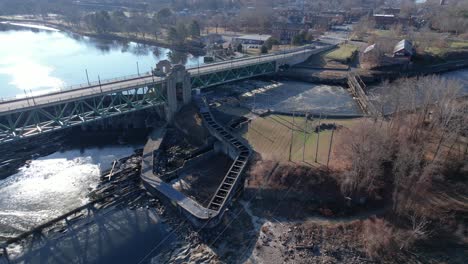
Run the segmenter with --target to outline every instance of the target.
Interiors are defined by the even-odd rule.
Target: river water
[[[29,165],[21,167],[18,173],[0,181],[0,241],[28,230],[32,227],[63,214],[89,202],[87,194],[98,185],[101,170],[110,169],[112,162],[117,159],[131,155],[135,148],[142,146],[121,146],[97,148],[90,148],[83,150],[76,149],[52,154],[32,161]]]
[[[100,80],[123,76],[137,74],[137,61],[139,72],[148,72],[159,60],[168,59],[175,63],[182,63],[188,65],[197,65],[200,58],[158,47],[133,43],[103,40],[86,37],[41,26],[0,24],[0,98],[7,98],[56,90],[64,86],[73,85],[87,82],[85,71],[87,69],[90,81],[96,81],[99,74]],[[87,194],[98,185],[100,171],[110,167],[113,160],[131,155],[137,146],[113,146],[98,148],[74,149],[54,154],[34,160],[27,166],[20,168],[18,173],[0,181],[0,242],[6,238],[17,235],[37,225],[67,212],[88,202]]]
[[[360,115],[360,110],[350,94],[342,87],[334,85],[314,84],[302,82],[286,80],[275,83],[269,83],[263,84],[258,81],[246,81],[247,84],[254,83],[254,87],[243,92],[241,96],[244,105],[251,109],[260,109],[288,113],[298,112],[302,113],[306,112],[311,114],[320,115],[342,115],[346,116],[353,115]]]
[[[90,82],[101,80],[147,72],[160,60],[168,59],[174,63],[181,63],[191,67],[199,64],[203,58],[163,48],[130,42],[111,41],[82,36],[42,26],[32,26],[24,27],[24,24],[0,24],[0,98],[7,97],[24,96],[24,94],[36,94],[56,90],[67,86],[87,83],[86,69]]]

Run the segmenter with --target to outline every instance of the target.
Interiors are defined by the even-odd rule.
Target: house
[[[233,43],[235,47],[236,46],[240,44],[243,46],[243,49],[259,49],[264,45],[267,40],[271,38],[271,35],[263,34],[251,34],[249,35],[244,35],[236,37],[233,37],[232,42]]]
[[[404,39],[399,42],[398,42],[394,48],[393,53],[393,57],[408,58],[408,59],[412,57],[414,54],[415,53],[413,45],[411,42],[405,39]]]

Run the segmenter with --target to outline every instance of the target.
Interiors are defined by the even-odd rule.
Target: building
[[[398,42],[394,48],[393,53],[393,57],[408,58],[408,59],[412,57],[414,54],[415,53],[413,45],[411,42],[405,39],[404,39],[399,42]]]
[[[304,23],[309,24],[311,28],[319,29],[323,29],[327,30],[331,28],[333,25],[337,25],[342,24],[345,22],[345,17],[342,15],[327,15],[319,14],[321,15],[313,14],[309,14],[304,17]]]
[[[267,40],[271,38],[271,35],[261,34],[252,34],[248,35],[244,35],[236,37],[233,37],[232,42],[234,46],[234,47],[240,44],[243,46],[243,49],[259,49],[264,45]]]
[[[377,28],[387,28],[398,23],[398,19],[395,15],[391,14],[374,14],[373,17],[375,24]]]
[[[401,9],[400,8],[384,7],[386,8],[382,8],[383,13],[386,14],[399,15],[401,11]]]
[[[278,22],[273,24],[272,29],[272,36],[279,41],[284,44],[288,43],[289,44],[295,36],[300,34],[303,31],[308,29],[308,25],[296,23],[284,23]]]
[[[362,17],[365,16],[371,16],[373,13],[373,9],[369,8],[359,7],[353,7],[355,8],[351,8],[348,13],[349,20],[356,22],[357,21]]]
[[[395,25],[399,24],[403,26],[403,27],[407,27],[415,24],[414,17],[401,17],[391,14],[373,14],[373,19],[375,23],[376,28],[384,29],[388,29]]]

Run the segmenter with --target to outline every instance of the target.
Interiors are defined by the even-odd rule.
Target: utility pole
[[[102,89],[100,77],[98,74],[98,80],[101,93],[103,92]]]
[[[255,111],[256,103],[256,94],[257,93],[253,92],[253,100],[254,98],[253,103],[253,111]]]
[[[136,63],[138,76],[140,76],[139,67],[139,65],[138,60]]]
[[[87,69],[85,69],[85,71],[87,79],[88,85],[90,85],[89,77]]]
[[[31,98],[32,100],[34,105],[36,105],[35,98],[34,100],[34,96],[31,89],[30,88]]]
[[[27,99],[28,106],[30,106],[30,104],[29,99],[27,95],[26,90],[23,90],[25,95],[26,101]]]
[[[293,112],[293,123],[291,127],[291,137],[290,142],[289,157],[289,161],[291,161],[292,149],[293,140],[293,136],[295,117],[295,112]]]
[[[317,164],[318,160],[318,151],[320,138],[320,134],[321,118],[321,112],[320,114],[318,127],[317,136],[317,141],[316,148],[315,161]]]
[[[333,126],[330,142],[328,155],[327,164],[327,168],[329,167],[329,163],[330,159],[332,146],[333,142],[334,134],[336,128],[336,124],[334,124],[334,128]]]
[[[308,113],[306,113],[305,116],[305,123],[303,131],[304,132],[303,135],[304,139],[303,150],[303,162],[305,161],[305,157],[306,141],[306,135],[307,127],[308,117]]]

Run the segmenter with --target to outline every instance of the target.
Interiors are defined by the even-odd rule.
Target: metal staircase
[[[232,165],[226,174],[223,180],[209,204],[208,208],[216,211],[220,211],[226,203],[229,200],[234,189],[240,181],[241,175],[243,173],[251,154],[250,148],[243,143],[226,129],[215,121],[208,107],[207,107],[205,102],[204,106],[200,107],[200,112],[204,121],[211,131],[217,134],[218,138],[221,138],[223,143],[228,144],[235,149],[237,155]]]

